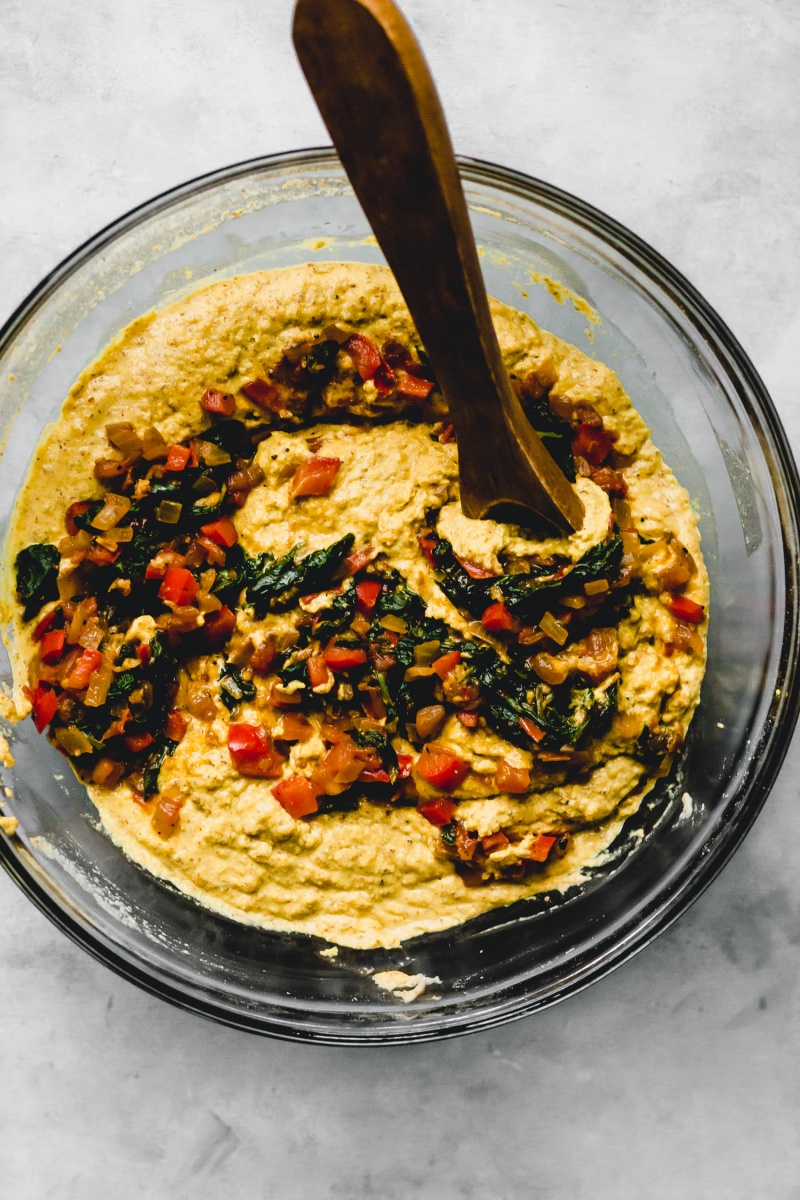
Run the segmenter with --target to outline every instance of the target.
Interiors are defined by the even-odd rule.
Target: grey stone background
[[[17,1200],[237,1197],[528,1198],[546,1200],[797,1199],[800,1195],[800,999],[799,746],[796,740],[764,814],[734,861],[687,915],[636,960],[576,999],[513,1026],[450,1043],[389,1051],[307,1048],[254,1039],[187,1016],[122,982],[64,939],[4,877],[0,880],[0,1192]],[[798,449],[800,421],[794,377],[800,337],[798,206],[800,202],[800,4],[791,0],[407,0],[403,4],[433,65],[458,150],[542,176],[588,199],[637,231],[688,275],[735,330],[766,380]],[[6,316],[45,272],[97,228],[159,191],[227,162],[327,141],[289,46],[289,0],[3,0],[0,4],[0,319]]]

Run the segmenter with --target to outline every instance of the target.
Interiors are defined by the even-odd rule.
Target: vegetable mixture
[[[32,648],[24,690],[36,728],[58,747],[96,796],[108,791],[139,810],[158,841],[179,843],[184,816],[193,802],[191,773],[182,781],[166,769],[188,734],[195,746],[224,744],[229,772],[299,825],[356,820],[368,809],[412,813],[436,874],[468,888],[498,889],[498,903],[509,903],[508,885],[523,886],[574,868],[573,837],[608,820],[575,801],[528,808],[531,797],[580,795],[621,754],[637,798],[669,770],[689,722],[669,712],[667,687],[643,718],[624,671],[645,646],[661,662],[704,663],[705,593],[703,561],[668,527],[641,516],[641,462],[618,447],[619,433],[586,394],[565,396],[556,372],[536,364],[511,376],[529,418],[564,473],[593,501],[579,553],[563,539],[533,539],[522,529],[464,519],[457,502],[457,444],[435,377],[411,327],[408,340],[372,338],[359,323],[339,318],[266,355],[263,370],[232,389],[198,388],[184,415],[190,433],[175,441],[158,425],[116,420],[105,424],[106,447],[93,464],[94,484],[65,504],[60,538],[24,545],[15,556],[17,598]],[[443,472],[408,530],[416,566],[348,516],[347,483],[391,437],[426,447]],[[296,542],[279,552],[258,547],[266,503],[278,504],[287,529],[299,528]],[[302,531],[303,507],[315,504],[337,515],[322,545],[310,546]],[[480,525],[491,537],[470,558],[469,539]],[[382,479],[360,477],[351,493],[382,489]],[[488,814],[475,803],[495,795],[504,801]]]

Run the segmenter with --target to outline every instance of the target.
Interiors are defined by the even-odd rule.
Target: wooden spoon
[[[541,527],[543,520],[564,533],[582,527],[583,505],[529,423],[512,388],[495,333],[465,200],[442,108],[428,66],[410,28],[392,0],[296,0],[292,36],[303,71],[353,187],[404,296],[453,417],[458,441],[462,509],[469,518],[493,517]]]

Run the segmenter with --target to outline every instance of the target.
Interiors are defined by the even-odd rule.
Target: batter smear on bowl
[[[129,326],[81,376],[36,454],[11,533],[17,592],[14,657],[18,709],[60,748],[85,783],[109,835],[140,865],[228,917],[364,948],[393,945],[542,891],[568,888],[609,843],[680,750],[699,696],[705,661],[708,583],[691,506],[614,374],[506,305],[491,304],[504,359],[530,420],[580,495],[587,513],[582,530],[569,537],[538,537],[516,526],[464,518],[458,500],[458,451],[443,399],[395,283],[386,268],[348,263],[289,268],[221,281]]]

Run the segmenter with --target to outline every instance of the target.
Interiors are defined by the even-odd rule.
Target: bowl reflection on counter
[[[401,949],[321,955],[325,943],[306,937],[273,933],[217,916],[132,864],[102,832],[88,797],[61,757],[27,722],[9,732],[17,765],[5,773],[20,836],[0,840],[3,865],[34,902],[74,940],[128,979],[179,1005],[228,1024],[281,1037],[356,1044],[416,1041],[465,1033],[513,1019],[576,992],[628,958],[677,917],[713,878],[747,832],[775,779],[797,716],[798,477],[783,431],[761,381],[731,333],[685,279],[639,239],[596,210],[557,189],[503,168],[462,158],[460,166],[489,291],[615,370],[676,475],[688,490],[699,521],[712,592],[708,668],[699,709],[675,774],[657,787],[580,889],[493,911],[453,930],[416,939]],[[213,279],[306,261],[384,261],[335,155],[324,149],[257,160],[222,170],[173,190],[117,221],[72,255],[33,292],[0,333],[0,419],[9,430],[2,456],[0,519],[2,537],[32,450],[80,371],[134,318]],[[409,1004],[374,985],[372,973],[394,969],[438,980]],[[2,654],[0,681],[10,685],[9,660]]]

